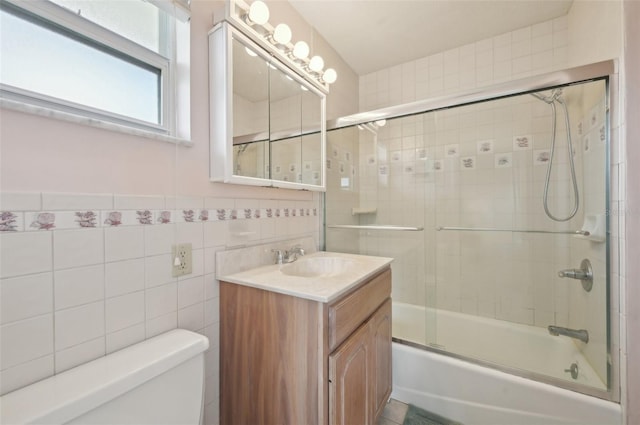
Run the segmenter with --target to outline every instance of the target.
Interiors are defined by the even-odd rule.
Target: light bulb
[[[306,59],[309,53],[309,47],[307,43],[303,41],[298,41],[294,46],[292,53],[295,58],[302,60]]]
[[[309,69],[310,69],[315,72],[320,72],[324,66],[324,62],[321,56],[313,56],[310,60],[309,65]]]
[[[263,25],[267,23],[269,18],[269,10],[266,4],[263,1],[257,0],[251,4],[249,11],[249,17],[250,21],[259,25]]]
[[[337,75],[336,71],[332,68],[328,68],[328,69],[324,71],[322,78],[325,82],[329,84],[333,84],[337,79]]]
[[[273,37],[274,41],[279,44],[285,45],[289,43],[292,37],[292,32],[288,25],[281,23],[276,26],[274,30]]]

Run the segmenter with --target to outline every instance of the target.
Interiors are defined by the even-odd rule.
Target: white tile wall
[[[52,234],[45,232],[31,233],[21,232],[19,233],[4,233],[0,234],[0,245],[2,248],[0,251],[0,277],[4,278],[42,272],[51,271],[53,262],[52,239]]]
[[[60,310],[85,304],[97,301],[104,299],[104,264],[99,265],[62,270],[54,272],[55,286],[55,306],[56,310]]]
[[[239,244],[250,245],[298,237],[313,237],[318,244],[320,228],[319,197],[314,196],[312,201],[292,201],[213,198],[114,195],[108,194],[0,193],[1,210],[14,212],[20,223],[16,231],[0,231],[0,341],[2,361],[0,365],[0,394],[6,393],[169,330],[179,327],[202,333],[210,339],[210,348],[206,355],[206,423],[217,423],[218,405],[219,285],[215,277],[215,253]],[[171,276],[171,247],[176,241],[192,243],[193,273],[177,279]],[[165,209],[173,211],[171,224],[137,225],[136,210],[160,211]],[[56,213],[56,226],[49,230],[38,230],[30,224],[43,208]],[[210,221],[182,222],[182,209],[200,209],[210,209]],[[78,228],[75,209],[98,212],[94,228]],[[216,221],[216,209],[238,210],[239,220]],[[115,227],[104,223],[109,211],[123,211],[123,225]],[[316,215],[284,217],[284,208],[316,210]],[[243,208],[261,209],[261,219],[243,220]],[[273,217],[266,218],[266,208],[271,208]],[[283,211],[279,218],[274,214],[279,207]]]
[[[102,229],[78,229],[74,230],[61,230],[54,233],[53,248],[54,267],[56,270],[81,266],[98,264],[104,262],[104,233]]]
[[[105,296],[108,298],[144,289],[145,285],[145,259],[136,259],[116,262],[105,264]],[[165,226],[156,226],[160,228]]]
[[[8,324],[2,326],[0,334],[1,347],[0,369],[4,370],[28,361],[53,353],[53,316],[49,314],[42,315]]]
[[[128,294],[107,299],[105,302],[106,314],[106,332],[110,333],[134,326],[144,322],[145,318],[145,296],[144,291],[136,291]]]
[[[53,277],[51,273],[41,273],[13,278],[9,278],[0,280],[0,324],[3,324],[53,312]]]
[[[105,317],[104,300],[80,306],[55,312],[55,347],[57,351],[103,336],[105,332]]]
[[[0,392],[4,394],[51,376],[54,374],[54,355],[48,355],[30,361],[26,361],[16,366],[0,371]]]
[[[60,373],[64,371],[97,358],[105,355],[105,338],[103,336],[92,340],[78,344],[63,350],[57,351],[55,355],[55,373]]]
[[[110,262],[143,257],[145,256],[144,228],[139,226],[133,226],[129,227],[115,227],[104,229],[105,257],[105,261]],[[162,226],[154,226],[157,227],[164,227]]]
[[[564,68],[567,63],[568,27],[565,16],[466,45],[393,67],[361,76],[359,83],[359,103],[361,111],[367,111],[453,92],[481,87]]]

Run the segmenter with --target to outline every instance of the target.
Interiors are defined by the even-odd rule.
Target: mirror
[[[211,181],[325,191],[323,166],[324,162],[325,124],[325,95],[254,42],[224,21],[215,27],[210,34],[211,172]]]
[[[269,177],[267,169],[269,153],[269,63],[254,50],[233,38],[232,42],[233,68],[234,72],[233,85],[233,174],[236,175],[264,179]]]

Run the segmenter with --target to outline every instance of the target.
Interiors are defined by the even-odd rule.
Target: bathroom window
[[[36,2],[25,0],[2,1],[0,5],[1,47],[0,81],[3,104],[27,104],[43,110],[54,110],[68,115],[86,117],[126,127],[188,139],[188,122],[183,115],[188,108],[189,74],[188,58],[189,42],[188,6],[185,0],[155,0],[148,2],[140,0],[55,0]]]

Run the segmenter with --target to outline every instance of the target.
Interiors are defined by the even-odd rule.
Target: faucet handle
[[[286,253],[282,250],[278,249],[271,249],[271,252],[275,253],[275,264],[282,264],[284,260],[285,254]]]
[[[285,255],[286,259],[290,259],[291,261],[295,261],[298,257],[298,255],[303,256],[305,255],[305,252],[303,248],[298,244],[293,247],[287,251],[286,251]]]

